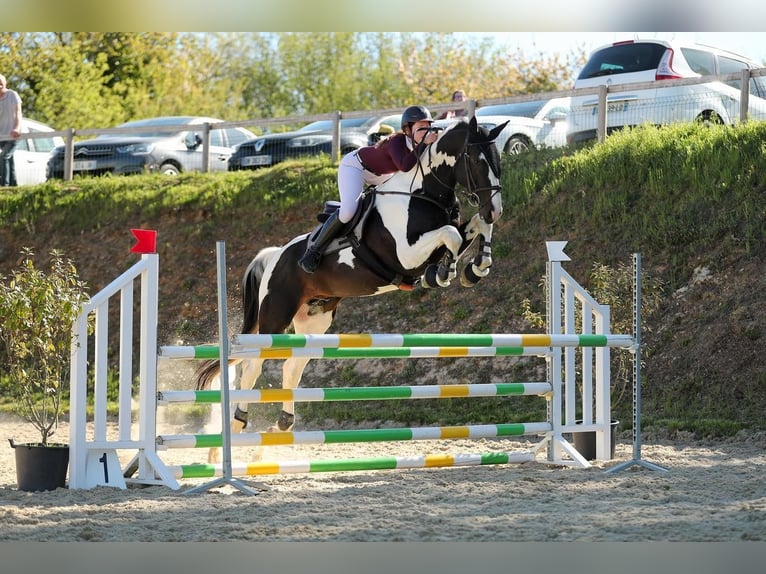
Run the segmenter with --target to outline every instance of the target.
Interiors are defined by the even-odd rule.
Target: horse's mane
[[[460,150],[456,149],[454,154],[446,153],[439,149],[439,145],[445,137],[449,139],[457,132],[463,134],[454,140],[460,142],[465,142],[467,137],[464,132],[470,128],[467,121],[463,119],[438,132],[437,140],[430,144],[426,145],[421,152],[417,163],[409,170],[405,172],[396,172],[387,180],[377,186],[377,190],[412,190],[419,175],[424,177],[434,169],[445,162],[448,156],[456,155]],[[452,147],[452,142],[447,146],[442,143],[442,147]]]

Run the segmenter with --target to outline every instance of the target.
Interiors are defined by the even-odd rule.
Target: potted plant
[[[33,250],[24,248],[20,266],[7,277],[0,274],[0,371],[15,405],[16,412],[35,427],[40,434],[39,443],[16,444],[10,437],[11,446],[15,449],[18,486],[20,490],[51,490],[65,485],[69,451],[67,444],[53,443],[49,440],[57,430],[65,391],[68,386],[72,344],[72,325],[88,297],[74,264],[57,250],[51,251],[48,273],[35,267]]]

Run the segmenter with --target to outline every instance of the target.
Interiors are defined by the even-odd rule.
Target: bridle
[[[478,146],[492,143],[491,141],[483,142],[470,142],[468,130],[466,132],[465,139],[461,151],[456,157],[456,164],[463,163],[465,173],[466,190],[456,188],[447,184],[438,177],[434,171],[429,171],[439,184],[446,188],[451,190],[456,196],[461,195],[471,207],[479,210],[489,203],[491,204],[493,197],[502,191],[501,184],[485,186],[477,185],[470,166],[471,160],[469,152],[470,146]],[[491,192],[486,202],[482,203],[479,194],[486,191]],[[431,166],[431,147],[429,146],[428,154],[429,153],[428,161],[429,169]],[[490,171],[492,167],[487,160]]]
[[[473,174],[469,166],[471,160],[468,151],[469,146],[476,146],[491,142],[465,142],[463,150],[457,159],[458,162],[462,161],[465,168],[466,191],[461,190],[457,190],[465,197],[467,202],[474,208],[479,209],[485,205],[480,202],[479,193],[486,191],[491,192],[487,201],[491,203],[494,196],[502,191],[502,187],[500,184],[481,187],[477,185],[474,179]],[[491,164],[488,169],[492,170]]]
[[[444,188],[451,191],[455,196],[462,196],[471,207],[478,210],[491,203],[494,196],[502,191],[502,185],[479,186],[477,185],[470,167],[469,147],[492,143],[491,141],[483,142],[469,142],[469,134],[466,129],[465,140],[460,152],[456,157],[456,165],[462,162],[465,172],[466,189],[458,188],[448,184],[438,177],[432,167],[432,147],[437,141],[427,146],[429,173],[426,173],[423,163],[419,161],[410,185],[410,191],[375,191],[376,194],[385,195],[407,195],[434,204],[444,211],[449,215],[454,211],[454,205],[445,205],[437,199],[422,193],[412,193],[412,187],[419,172],[425,180],[426,175],[430,175]],[[482,203],[479,194],[486,191],[492,192],[486,201]],[[444,128],[427,128],[436,132]],[[489,169],[493,169],[490,164]]]

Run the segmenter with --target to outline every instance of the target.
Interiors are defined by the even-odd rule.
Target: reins
[[[441,186],[450,191],[456,196],[462,196],[472,208],[479,210],[492,200],[496,194],[502,191],[501,184],[482,187],[477,186],[470,167],[470,159],[468,155],[468,147],[474,145],[481,145],[490,142],[468,142],[469,135],[467,131],[461,152],[456,157],[456,164],[462,161],[464,167],[467,185],[465,190],[449,185],[438,177],[432,167],[432,147],[437,141],[427,146],[429,173],[426,172],[422,161],[418,161],[415,172],[412,177],[409,191],[380,191],[376,189],[374,193],[382,195],[406,195],[429,202],[443,210],[449,216],[454,209],[454,205],[445,205],[437,199],[423,193],[413,193],[412,188],[418,173],[422,174],[424,180],[427,175],[432,175]],[[486,203],[482,203],[478,194],[485,191],[492,191]]]
[[[433,171],[431,172],[439,184],[446,188],[451,190],[456,196],[459,194],[463,196],[468,204],[479,211],[486,203],[482,203],[479,197],[479,193],[485,191],[491,191],[487,204],[490,203],[496,194],[502,191],[501,185],[493,185],[485,187],[480,187],[476,186],[472,172],[469,166],[470,159],[467,150],[469,146],[476,145],[480,145],[491,142],[468,142],[469,134],[466,130],[465,140],[463,144],[461,152],[456,156],[456,164],[462,160],[465,171],[467,186],[467,190],[459,189],[449,185],[439,179]],[[428,160],[430,168],[431,165],[431,146],[428,150],[429,155]]]

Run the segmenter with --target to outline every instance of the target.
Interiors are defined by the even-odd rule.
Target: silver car
[[[652,39],[637,39],[618,42],[601,47],[593,51],[574,84],[575,90],[603,85],[614,86],[625,84],[650,84],[639,89],[610,92],[607,96],[607,133],[623,127],[645,124],[662,125],[678,122],[701,121],[724,124],[736,123],[739,119],[740,80],[663,87],[664,81],[715,75],[725,75],[762,67],[759,63],[744,56],[707,46]],[[568,142],[573,143],[596,138],[598,95],[573,96],[569,124]],[[755,77],[750,79],[749,115],[755,119],[766,119],[766,77]]]
[[[499,151],[511,154],[518,154],[534,149],[559,147],[566,145],[567,125],[570,102],[567,97],[526,101],[484,106],[477,109],[475,115],[479,125],[489,130],[507,121],[508,123],[498,136],[495,143]],[[445,127],[458,120],[437,120],[434,125]]]
[[[64,140],[58,136],[29,138],[21,137],[18,141],[14,154],[14,162],[17,181],[18,185],[37,185],[46,181],[46,169],[52,150],[59,146],[64,146]],[[26,118],[22,118],[22,134],[50,132],[56,131],[48,125]]]
[[[203,166],[202,132],[204,124],[215,124],[223,121],[215,118],[188,116],[169,116],[140,120],[122,124],[117,128],[126,128],[126,133],[106,133],[92,139],[75,143],[73,153],[73,175],[102,175],[106,174],[123,175],[142,173],[160,173],[166,175],[175,175],[187,171],[201,171]],[[210,130],[209,171],[227,171],[228,161],[236,146],[256,136],[242,126]],[[49,178],[64,178],[64,148],[56,148],[49,162]]]

